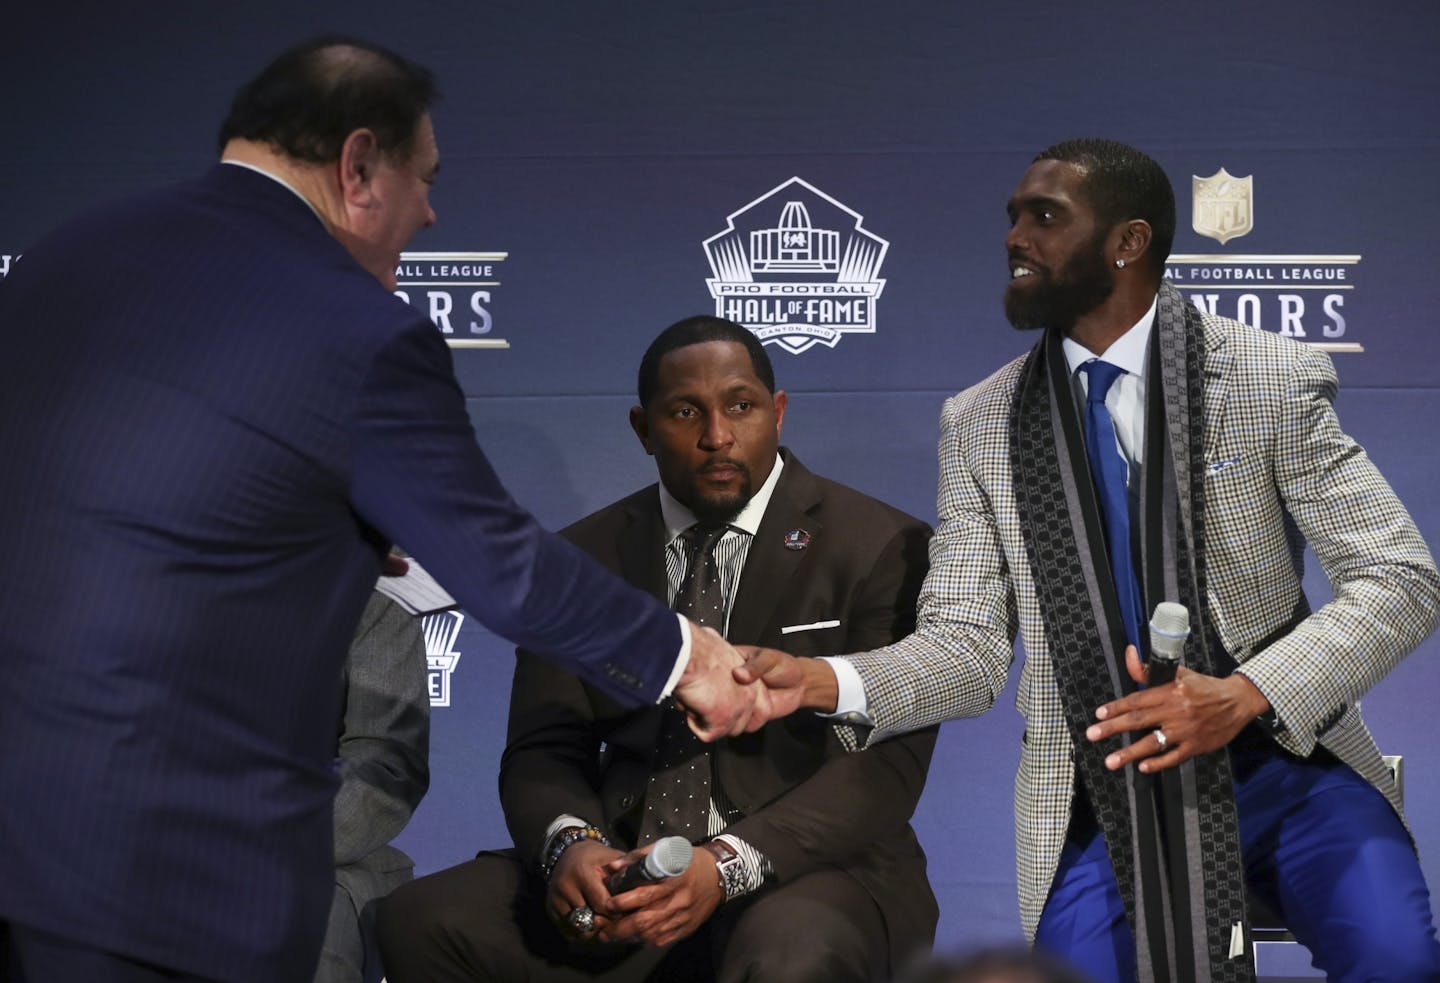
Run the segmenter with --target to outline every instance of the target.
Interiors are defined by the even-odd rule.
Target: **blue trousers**
[[[1324,752],[1306,762],[1276,751],[1233,750],[1239,829],[1248,887],[1284,916],[1285,923],[1333,983],[1440,981],[1440,956],[1427,889],[1410,838],[1386,799],[1352,770]],[[1037,932],[1036,946],[1064,958],[1098,982],[1131,983],[1135,978],[1135,947],[1102,836],[1092,824],[1072,825]]]

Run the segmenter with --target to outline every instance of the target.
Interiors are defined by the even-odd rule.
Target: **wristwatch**
[[[700,844],[715,858],[720,886],[724,893],[724,900],[729,901],[745,893],[745,877],[744,860],[732,847],[723,841],[716,839]]]

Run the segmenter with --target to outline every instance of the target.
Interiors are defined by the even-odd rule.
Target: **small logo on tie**
[[[800,529],[795,529],[787,533],[783,540],[784,547],[790,550],[797,551],[806,549],[810,542],[811,536],[806,530]]]

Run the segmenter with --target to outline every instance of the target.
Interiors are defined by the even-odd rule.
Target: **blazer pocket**
[[[1243,455],[1236,454],[1223,458],[1206,462],[1206,478],[1224,474],[1243,465]]]
[[[782,635],[789,635],[804,632],[839,628],[842,621],[838,620],[824,620],[805,624],[786,626],[781,627],[780,631]]]
[[[1239,453],[1208,461],[1205,466],[1205,482],[1218,481],[1228,481],[1250,473],[1253,469],[1254,461],[1243,454]]]

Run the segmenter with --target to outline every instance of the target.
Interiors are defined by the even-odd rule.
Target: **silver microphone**
[[[1161,602],[1156,607],[1149,626],[1151,651],[1147,681],[1147,686],[1153,687],[1163,685],[1173,680],[1182,658],[1185,642],[1190,632],[1189,610],[1183,605],[1173,602]]]
[[[618,895],[646,883],[658,881],[684,873],[692,861],[694,846],[682,836],[668,836],[657,840],[651,851],[638,861],[618,871],[607,880],[606,885],[612,895]]]

